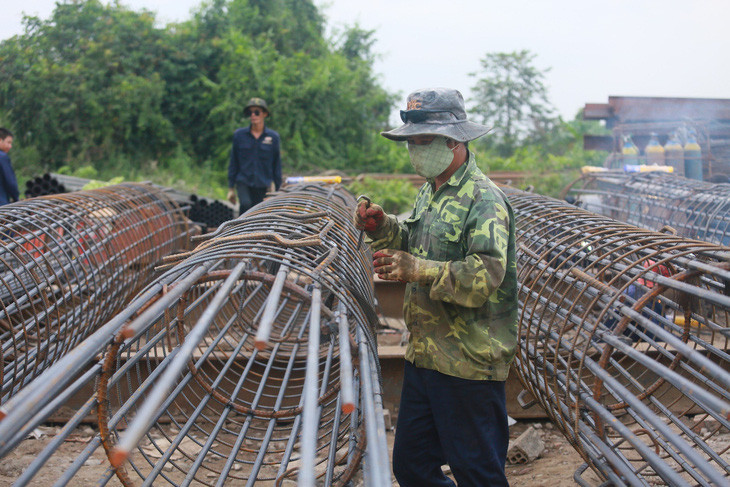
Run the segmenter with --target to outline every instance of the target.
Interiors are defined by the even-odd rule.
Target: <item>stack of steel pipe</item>
[[[0,339],[2,346],[0,357],[0,404],[4,402],[123,308],[140,289],[152,280],[155,266],[168,254],[185,249],[190,237],[187,220],[179,207],[162,192],[148,185],[126,184],[97,190],[37,198],[0,207]]]
[[[681,236],[730,246],[730,184],[716,184],[688,179],[664,173],[651,173],[629,174],[613,171],[586,174],[564,189],[563,195],[580,207],[639,227],[676,233]]]
[[[27,180],[24,194],[26,199],[42,196],[58,194],[67,192],[65,185],[61,183],[50,174],[47,173],[42,176],[37,177]]]
[[[364,486],[391,485],[376,347],[373,277],[371,258],[350,218],[356,202],[342,187],[311,184],[292,186],[200,239],[200,246],[169,261],[170,269],[140,294],[120,313],[0,409],[0,456],[6,455],[73,392],[94,384],[96,392],[16,480],[16,485],[30,485],[40,471],[53,471],[59,485],[71,485],[90,475],[82,467],[95,452],[104,452],[110,466],[95,484],[114,484],[113,477],[124,485],[345,485],[358,474],[362,459]],[[89,413],[97,414],[99,433],[64,471],[51,459]]]
[[[93,180],[54,173],[46,173],[40,176],[30,179],[26,181],[25,198],[29,198],[77,191],[81,191],[83,187]]]
[[[216,200],[204,198],[194,195],[189,195],[187,203],[190,207],[189,218],[195,222],[203,224],[209,229],[214,229],[223,223],[234,219],[234,208],[226,203]]]
[[[532,395],[594,471],[610,485],[729,486],[730,480],[730,251],[726,247],[637,228],[547,197],[508,190],[517,221],[520,324],[516,366],[520,380],[529,393],[523,402],[529,403]],[[578,471],[574,479],[582,485],[588,485]]]

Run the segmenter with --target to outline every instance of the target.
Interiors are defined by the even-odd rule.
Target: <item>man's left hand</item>
[[[416,282],[427,284],[434,281],[444,264],[443,262],[432,261],[418,258],[406,252],[395,250],[386,249],[376,252],[373,256],[373,262],[376,272],[381,279],[388,280],[394,280],[404,282]]]
[[[233,188],[229,188],[227,195],[227,196],[228,201],[232,204],[235,204],[236,202],[236,193],[234,189]]]

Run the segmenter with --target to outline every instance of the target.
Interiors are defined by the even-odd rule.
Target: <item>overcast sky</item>
[[[528,50],[537,55],[534,62],[539,69],[550,69],[546,78],[550,100],[563,117],[571,119],[585,103],[606,103],[609,96],[646,96],[730,98],[728,54],[730,50],[730,1],[723,0],[320,0],[314,0],[328,19],[329,29],[358,23],[361,28],[376,31],[375,52],[381,56],[375,67],[384,88],[401,95],[401,106],[408,92],[420,87],[441,86],[457,88],[468,98],[476,80],[468,75],[480,69],[479,61],[486,53]],[[0,18],[0,40],[22,33],[22,13],[48,18],[55,4],[54,0],[4,0]],[[121,0],[133,9],[145,8],[156,12],[161,23],[185,20],[201,0]]]

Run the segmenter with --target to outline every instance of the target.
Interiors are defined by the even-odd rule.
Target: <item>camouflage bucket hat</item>
[[[250,109],[254,107],[258,107],[263,108],[269,115],[270,113],[266,101],[261,98],[255,97],[250,99],[244,109],[244,114],[246,117],[250,116]]]
[[[468,121],[466,114],[464,100],[462,94],[455,89],[441,88],[418,89],[407,96],[407,109],[400,112],[401,120],[405,123],[400,127],[380,134],[386,138],[397,141],[402,141],[412,136],[421,135],[438,135],[447,137],[460,142],[467,142],[478,138],[486,134],[492,128]]]

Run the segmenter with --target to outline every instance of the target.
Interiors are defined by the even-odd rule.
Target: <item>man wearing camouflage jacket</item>
[[[517,335],[517,293],[514,216],[506,196],[478,169],[467,143],[489,132],[487,127],[467,121],[462,94],[450,88],[421,89],[409,94],[407,110],[400,112],[404,125],[381,135],[396,141],[406,140],[413,169],[428,179],[418,194],[412,215],[400,224],[394,216],[384,214],[382,208],[368,201],[359,201],[354,223],[365,231],[372,249],[376,272],[383,279],[407,282],[403,316],[410,332],[393,455],[393,470],[401,487],[454,486],[453,482],[442,473],[441,466],[448,463],[459,487],[508,486],[504,470],[509,438],[504,384],[515,353]]]

